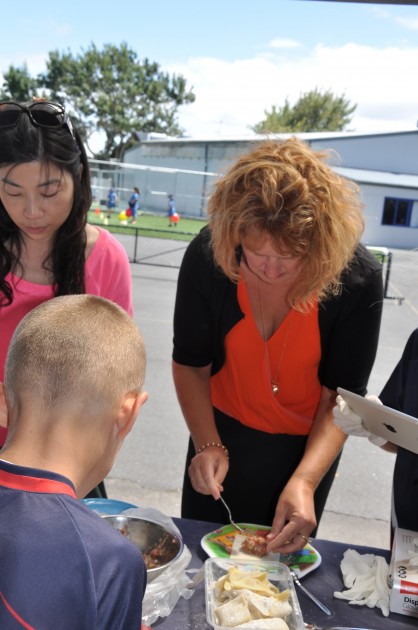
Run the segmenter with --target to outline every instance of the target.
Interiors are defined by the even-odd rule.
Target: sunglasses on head
[[[23,104],[13,101],[0,102],[0,129],[2,129],[15,126],[21,114],[26,113],[33,125],[43,128],[57,128],[66,127],[74,138],[74,129],[68,114],[65,112],[64,107],[57,103],[50,101],[38,101],[28,104]]]

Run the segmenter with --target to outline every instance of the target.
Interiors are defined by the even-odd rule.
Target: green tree
[[[105,159],[121,158],[124,151],[137,142],[137,132],[159,132],[178,136],[181,132],[177,120],[178,106],[195,101],[193,91],[188,89],[185,78],[180,75],[170,75],[161,70],[158,63],[147,60],[140,61],[135,53],[125,42],[118,46],[107,44],[100,50],[93,44],[86,50],[75,56],[69,51],[62,53],[56,51],[50,52],[46,64],[46,71],[36,78],[37,94],[61,102],[71,114],[87,145],[93,133],[102,132],[104,140],[103,149],[95,153],[93,157]],[[10,95],[16,99],[21,97],[22,92],[16,93],[9,87]],[[33,95],[29,85],[27,97]]]
[[[295,105],[291,106],[287,98],[284,105],[278,108],[273,105],[270,111],[265,110],[265,119],[252,127],[253,131],[260,133],[302,132],[325,131],[341,131],[349,124],[357,105],[352,105],[343,95],[339,96],[333,94],[330,90],[323,92],[316,89],[301,95]]]
[[[0,91],[0,100],[13,99],[13,100],[24,101],[28,100],[36,94],[38,84],[36,78],[31,77],[26,64],[25,64],[20,68],[10,66],[8,71],[3,76],[3,81],[2,88]]]

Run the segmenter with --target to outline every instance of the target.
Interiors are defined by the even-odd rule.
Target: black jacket
[[[359,245],[349,270],[343,273],[341,294],[326,300],[319,306],[319,323],[322,353],[318,374],[320,384],[334,391],[340,386],[362,395],[366,393],[367,383],[376,355],[383,301],[382,267],[364,246]],[[211,253],[209,228],[204,227],[188,246],[183,259],[179,275],[174,318],[174,341],[173,358],[177,363],[194,367],[201,367],[212,364],[212,375],[222,367],[225,358],[224,339],[229,330],[244,316],[239,306],[237,295],[237,285],[230,281],[216,264]]]
[[[418,418],[418,328],[411,335],[406,345],[401,358],[380,395],[380,399],[385,405]],[[418,455],[399,446],[394,471],[393,494],[394,505],[397,521],[392,524],[418,533]]]

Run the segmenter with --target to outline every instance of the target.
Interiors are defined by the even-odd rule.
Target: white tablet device
[[[380,404],[371,401],[363,397],[342,388],[337,388],[337,391],[355,413],[362,418],[363,424],[368,431],[406,449],[418,454],[418,419],[401,412]]]

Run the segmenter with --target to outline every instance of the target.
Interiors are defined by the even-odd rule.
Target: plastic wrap
[[[191,551],[184,545],[183,551],[178,559],[160,575],[147,585],[142,607],[142,623],[149,625],[155,622],[158,618],[168,616],[174,608],[180,597],[189,598],[195,591],[187,587],[190,583],[190,578],[185,571],[191,561]],[[125,514],[155,521],[176,532],[181,535],[173,520],[168,516],[153,508],[133,508],[122,512]]]

